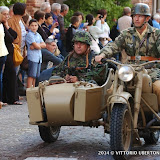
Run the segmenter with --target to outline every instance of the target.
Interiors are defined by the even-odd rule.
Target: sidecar
[[[114,76],[114,69],[109,69],[107,74],[105,83],[100,86],[92,83],[84,82],[69,83],[65,83],[65,79],[52,77],[49,81],[40,82],[38,87],[30,88],[27,89],[26,93],[28,105],[30,124],[34,125],[38,125],[41,138],[46,142],[52,142],[56,141],[59,135],[61,126],[84,126],[97,127],[101,125],[105,127],[106,123],[105,124],[106,118],[106,107],[107,99],[109,95],[109,90],[113,82]]]

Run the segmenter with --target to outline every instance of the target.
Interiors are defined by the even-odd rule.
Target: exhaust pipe
[[[146,128],[144,129],[148,129],[153,123],[157,121],[158,122],[156,118],[153,119],[147,123]]]

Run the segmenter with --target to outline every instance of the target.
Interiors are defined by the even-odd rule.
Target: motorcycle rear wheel
[[[43,126],[38,126],[39,128],[39,132],[40,136],[42,139],[44,141],[49,143],[54,142],[57,140],[60,132],[60,127],[50,126],[49,127]]]
[[[115,104],[113,107],[111,115],[110,128],[110,140],[111,150],[114,151],[130,151],[132,142],[132,123],[128,108],[126,104]],[[117,159],[125,159],[128,157],[125,154],[121,155],[114,154],[114,158]]]

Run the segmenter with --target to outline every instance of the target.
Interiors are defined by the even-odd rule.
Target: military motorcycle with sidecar
[[[148,74],[149,70],[145,69],[145,66],[156,63],[160,63],[160,61],[152,61],[141,64],[122,64],[113,60],[108,59],[105,61],[116,65],[116,70],[110,69],[107,74],[106,81],[103,85],[99,86],[91,83],[86,82],[66,83],[64,79],[59,77],[57,78],[53,77],[48,81],[41,82],[38,87],[27,89],[27,93],[26,93],[28,105],[30,124],[34,125],[38,125],[41,138],[46,142],[52,142],[56,141],[59,135],[61,126],[86,126],[93,127],[104,126],[104,132],[110,134],[110,145],[112,151],[127,151],[131,150],[131,147],[135,145],[141,145],[141,136],[147,144],[154,144],[159,140],[160,118],[157,97],[152,90],[152,82],[151,78]],[[118,155],[114,154],[114,159],[127,159],[126,155]]]

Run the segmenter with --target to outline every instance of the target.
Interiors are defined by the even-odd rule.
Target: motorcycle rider
[[[74,47],[73,51],[69,53],[69,54],[64,60],[64,61],[57,66],[55,68],[53,71],[53,76],[57,75],[61,77],[65,77],[66,81],[70,83],[73,83],[77,81],[88,81],[92,80],[101,85],[102,84],[105,82],[105,78],[101,75],[105,74],[106,72],[104,74],[105,69],[106,66],[97,64],[93,64],[92,61],[95,58],[94,53],[91,49],[90,47],[92,40],[88,32],[84,31],[77,31],[74,36],[73,39]]]
[[[133,27],[131,27],[121,32],[119,36],[116,38],[114,42],[110,43],[103,48],[98,56],[94,57],[96,62],[100,62],[102,58],[108,58],[117,53],[117,52],[121,52],[124,48],[128,56],[130,56],[130,60],[136,60],[145,61],[160,60],[160,30],[157,29],[152,27],[148,24],[148,22],[151,16],[150,9],[148,5],[144,3],[137,3],[132,9],[132,11]],[[159,66],[158,68],[152,69],[152,71],[150,75],[152,79],[153,83],[153,92],[157,95],[158,99],[158,103],[160,106],[160,73]]]

